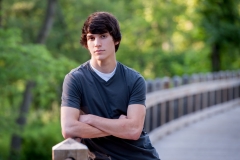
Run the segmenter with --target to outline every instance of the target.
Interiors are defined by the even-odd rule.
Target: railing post
[[[202,82],[206,81],[206,78],[204,74],[202,73],[199,74],[200,80],[200,82]]]
[[[228,99],[228,89],[226,88],[225,87],[222,91],[222,102],[226,102]]]
[[[153,91],[158,91],[162,89],[161,83],[161,79],[159,78],[158,78],[154,80],[154,83],[153,86],[154,84]]]
[[[195,99],[195,111],[196,111],[200,110],[201,106],[201,94],[196,94]]]
[[[179,117],[179,113],[181,109],[180,106],[181,108],[179,101],[180,103],[180,99],[175,99],[174,101],[173,99],[173,104],[174,112],[173,117],[174,115],[173,119],[174,119]],[[178,76],[174,76],[172,79],[173,88],[174,87],[179,87],[181,84],[181,78]]]
[[[206,108],[207,106],[208,108],[208,93],[206,92],[204,93],[202,93],[202,109]]]
[[[88,150],[87,146],[84,145],[71,138],[69,138],[52,147],[52,160],[70,160],[68,159],[75,160],[88,160]]]
[[[210,91],[210,92],[206,94],[208,94],[207,98],[208,96],[208,106],[207,104],[208,107],[214,105],[215,103],[215,91]],[[214,80],[214,76],[213,73],[207,73],[206,76],[206,80],[209,81],[213,81]]]
[[[185,85],[189,83],[189,76],[185,74],[184,76],[183,74],[182,80],[182,84]]]
[[[144,127],[147,132],[148,132],[152,129],[151,128],[152,123],[151,125],[152,119],[151,112],[152,108],[150,108],[146,110],[146,113]],[[148,80],[144,82],[146,82],[146,92],[149,93],[153,92],[153,86],[154,88],[153,83],[153,81],[152,80]]]
[[[217,80],[220,79],[219,76],[218,72],[213,72],[213,80]]]
[[[221,89],[217,89],[219,90],[216,90],[216,104],[220,104],[222,100],[221,99],[221,91],[222,93]]]
[[[200,82],[200,80],[199,75],[195,74],[192,74],[191,77],[191,82],[189,83],[195,83]]]
[[[179,98],[178,103],[178,117],[181,117],[184,113],[184,98]]]
[[[232,74],[231,71],[226,71],[226,73],[227,79],[231,79],[232,78]]]
[[[192,111],[193,113],[193,95],[189,95],[187,98],[187,114],[191,113]]]
[[[239,86],[235,86],[234,89],[234,98],[239,98],[240,97],[239,93],[240,91],[240,87]]]
[[[190,112],[191,108],[190,104],[191,100],[191,96],[186,96],[184,99],[184,114],[188,114]],[[186,85],[190,83],[190,77],[186,74],[184,75],[183,76],[183,85]]]
[[[173,82],[173,87],[177,87],[181,85],[181,78],[178,76],[174,76],[172,80],[173,81],[172,84]]]
[[[153,91],[153,84],[152,80],[147,80],[146,83],[146,89],[147,93],[149,93]]]
[[[206,81],[212,81],[214,79],[212,74],[211,73],[207,73],[206,76]]]
[[[238,70],[237,73],[237,77],[240,78],[240,70]]]
[[[151,124],[152,128],[153,129],[154,129],[158,127],[160,119],[160,109],[158,104],[157,104],[153,106],[152,109],[152,123],[151,121],[152,125]],[[154,80],[153,83],[153,91],[158,91],[162,89],[161,80],[162,79],[158,78]]]
[[[221,79],[226,79],[226,75],[225,72],[221,71],[220,70],[220,75]]]
[[[163,89],[167,89],[170,88],[170,78],[168,77],[164,77],[162,81]]]
[[[166,102],[165,104],[166,110],[165,114],[166,112],[166,118],[165,116],[166,122],[170,121],[174,119],[174,101],[169,101],[168,106]],[[169,89],[171,85],[171,83],[170,85],[171,79],[168,77],[164,77],[163,80],[163,88],[165,89]]]
[[[160,116],[161,120],[161,125],[165,124],[166,122],[166,102],[162,102],[164,103],[161,103],[161,109],[160,107],[161,114],[161,118]]]
[[[174,102],[174,118],[178,118],[178,117],[182,116],[183,110],[183,100],[181,97],[180,99],[176,99]],[[178,87],[182,85],[182,79],[178,76],[174,76],[172,80],[173,86],[174,87]]]
[[[234,93],[233,87],[232,89],[231,87],[227,89],[228,93],[228,101],[233,99],[233,91]]]

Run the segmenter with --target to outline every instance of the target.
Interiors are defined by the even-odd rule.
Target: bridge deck
[[[159,141],[153,144],[160,155],[161,160],[240,160],[240,106],[237,107],[225,112],[195,123],[187,127],[181,129],[165,137]]]

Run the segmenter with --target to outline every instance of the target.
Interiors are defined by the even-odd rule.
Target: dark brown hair
[[[111,14],[107,12],[95,12],[90,15],[85,22],[82,29],[82,33],[80,42],[81,44],[82,45],[87,48],[87,37],[86,37],[88,33],[95,34],[101,34],[109,32],[109,33],[113,38],[114,42],[120,42],[116,45],[115,46],[115,52],[117,52],[121,40],[121,36],[120,29],[117,19]]]

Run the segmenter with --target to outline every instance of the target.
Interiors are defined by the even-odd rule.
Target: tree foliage
[[[65,74],[70,71],[70,69],[77,66],[75,63],[68,61],[68,59],[63,57],[55,58],[50,54],[46,47],[42,45],[32,44],[22,44],[21,34],[20,30],[16,29],[0,29],[0,48],[1,52],[0,57],[0,77],[1,81],[0,85],[1,91],[0,95],[1,107],[0,118],[1,116],[1,126],[0,135],[8,133],[9,134],[14,132],[19,134],[20,130],[16,127],[14,122],[19,115],[17,113],[18,108],[22,100],[22,94],[24,90],[25,83],[30,80],[36,82],[36,86],[34,92],[34,100],[32,105],[35,110],[44,108],[48,110],[52,110],[52,104],[53,104],[60,100],[60,86]],[[14,128],[9,127],[10,124]]]
[[[1,109],[0,114],[0,136],[5,137],[0,139],[0,150],[5,152],[0,153],[0,159],[6,159],[8,152],[9,143],[10,139],[8,135],[19,130],[14,124],[16,117],[18,117],[17,111],[21,103],[25,85],[30,80],[36,81],[36,86],[33,91],[33,101],[27,123],[26,129],[22,136],[24,136],[21,159],[33,159],[33,157],[41,157],[41,159],[47,159],[51,154],[51,147],[61,139],[60,126],[54,126],[59,124],[59,109],[61,94],[61,87],[64,76],[72,69],[76,67],[90,58],[88,51],[84,48],[80,46],[79,41],[83,23],[89,14],[96,11],[107,11],[113,13],[119,21],[122,34],[122,39],[119,51],[116,53],[118,61],[131,67],[138,71],[147,79],[152,79],[158,77],[170,76],[211,71],[212,65],[211,52],[217,44],[221,60],[221,69],[236,69],[240,68],[239,29],[239,11],[240,0],[193,0],[189,1],[171,0],[151,0],[147,1],[139,0],[123,0],[119,1],[105,0],[81,0],[83,1],[71,0],[67,1],[61,0],[52,0],[55,5],[55,12],[53,25],[44,44],[35,44],[37,35],[42,26],[49,1],[33,0],[2,0],[0,3],[1,9],[0,20],[0,105]],[[44,137],[40,144],[39,137]]]
[[[240,13],[239,8],[240,0],[200,0],[200,4],[199,11],[203,16],[201,23],[203,29],[205,33],[205,38],[207,42],[212,48],[211,54],[212,68],[213,71],[218,71],[222,69],[227,69],[227,66],[225,65],[229,59],[228,56],[231,55],[232,62],[236,63],[236,60],[239,61],[240,51]],[[229,69],[233,67],[230,64]]]

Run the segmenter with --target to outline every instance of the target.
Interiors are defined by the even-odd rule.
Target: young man
[[[75,137],[80,137],[82,143],[84,143],[94,155],[96,160],[159,160],[158,154],[152,146],[147,134],[143,129],[144,121],[146,110],[145,106],[146,92],[145,81],[143,77],[137,72],[116,61],[116,55],[121,39],[121,35],[118,22],[114,16],[106,12],[97,12],[90,15],[85,22],[82,29],[81,44],[88,49],[91,55],[91,59],[70,72],[64,79],[62,96],[61,119],[62,133],[64,138]]]

